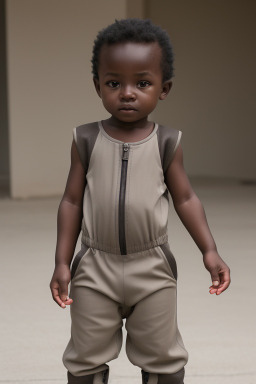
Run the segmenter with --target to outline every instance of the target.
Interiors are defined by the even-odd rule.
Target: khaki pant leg
[[[87,375],[102,371],[108,367],[105,363],[117,357],[120,351],[122,343],[122,319],[119,310],[119,304],[101,293],[89,288],[80,286],[72,288],[71,297],[75,299],[70,309],[72,322],[71,329],[71,337],[63,356],[63,363],[71,374],[75,376],[80,376]]]
[[[177,325],[176,300],[176,284],[173,287],[161,289],[149,295],[136,304],[133,311],[126,321],[127,336],[126,349],[128,358],[134,365],[138,366],[147,372],[162,374],[172,374],[181,370],[187,362],[188,356],[182,341]]]

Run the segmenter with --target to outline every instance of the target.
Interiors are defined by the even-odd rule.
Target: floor
[[[228,291],[218,297],[209,295],[210,277],[203,265],[200,254],[171,207],[170,211],[169,240],[177,261],[179,273],[178,286],[178,315],[179,327],[190,356],[186,371],[185,384],[252,384],[256,382],[256,310],[254,288],[256,261],[256,185],[240,185],[234,182],[196,180],[192,182],[195,190],[202,201],[220,253],[232,270],[232,283]],[[69,309],[61,310],[51,299],[49,284],[54,265],[54,252],[56,237],[56,212],[60,198],[53,198],[22,200],[12,200],[3,197],[0,201],[0,243],[1,265],[0,273],[1,295],[0,338],[1,342],[0,361],[0,383],[55,384],[66,384],[66,373],[61,361],[62,353],[69,338],[70,326]],[[140,370],[127,360],[124,349],[118,358],[110,363],[111,371],[110,384],[141,384]]]

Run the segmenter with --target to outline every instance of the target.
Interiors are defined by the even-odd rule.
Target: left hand
[[[227,289],[230,284],[231,281],[230,276],[230,270],[229,268],[221,258],[217,252],[218,251],[209,251],[203,255],[203,261],[206,269],[210,272],[212,281],[213,284],[209,287],[209,293],[218,295],[220,294]]]

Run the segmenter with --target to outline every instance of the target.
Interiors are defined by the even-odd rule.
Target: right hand
[[[53,299],[62,309],[66,308],[66,305],[69,305],[73,303],[73,300],[68,297],[68,285],[71,279],[71,275],[70,268],[66,265],[62,265],[55,266],[55,269],[50,283],[50,287]]]
[[[217,252],[217,251],[213,250],[208,252],[204,254],[203,259],[204,264],[206,268],[210,273],[211,274],[212,284],[209,288],[209,293],[219,295],[229,287],[231,281],[230,274],[230,270],[228,266],[226,264],[221,258]]]

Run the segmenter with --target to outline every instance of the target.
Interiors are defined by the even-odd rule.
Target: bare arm
[[[203,254],[203,260],[206,268],[210,272],[213,284],[210,288],[210,293],[220,294],[226,289],[227,289],[230,283],[230,273],[229,269],[219,255],[213,238],[209,228],[203,207],[200,201],[191,186],[184,169],[182,148],[179,146],[171,163],[166,173],[166,183],[171,195],[175,209],[182,222]]]
[[[50,285],[53,298],[62,308],[72,303],[71,299],[67,298],[68,290],[68,285],[70,281],[70,265],[76,244],[81,228],[84,189],[86,183],[85,172],[80,160],[79,155],[75,144],[73,141],[71,149],[71,165],[64,194],[60,203],[58,211],[57,228],[57,241],[55,257],[55,268]]]

